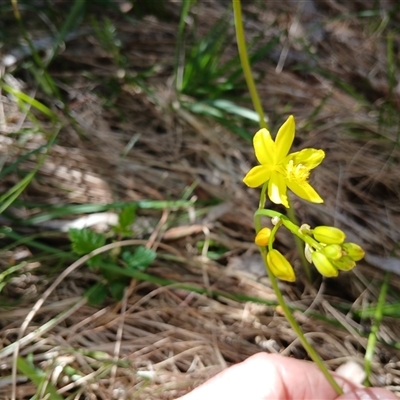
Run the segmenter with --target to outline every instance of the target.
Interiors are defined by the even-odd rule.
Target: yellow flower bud
[[[278,278],[285,281],[294,282],[296,278],[295,273],[293,268],[287,259],[277,250],[273,249],[274,250],[269,251],[267,255],[266,260],[268,266],[272,273]]]
[[[329,226],[319,226],[313,229],[313,235],[316,240],[322,243],[327,244],[339,244],[343,243],[346,237],[345,233],[341,230],[337,228]]]
[[[365,253],[363,249],[358,245],[354,243],[344,243],[342,246],[343,250],[346,252],[349,257],[355,261],[359,261],[364,257]]]
[[[319,251],[315,251],[311,254],[313,263],[319,272],[323,275],[327,277],[335,277],[338,275],[338,271],[335,267],[324,254]]]
[[[257,234],[255,238],[255,243],[259,246],[267,246],[269,242],[271,233],[271,229],[270,229],[266,227],[264,228],[262,228]]]
[[[336,261],[333,261],[333,265],[340,270],[344,271],[348,271],[354,268],[356,264],[356,263],[353,259],[348,256],[345,256],[340,259]]]
[[[337,244],[330,244],[323,248],[322,251],[330,260],[339,260],[343,255],[341,246]]]

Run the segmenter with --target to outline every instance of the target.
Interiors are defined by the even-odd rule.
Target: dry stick
[[[168,218],[169,214],[169,210],[165,209],[158,223],[146,244],[146,248],[152,248],[156,243],[157,236],[159,235],[160,231],[165,224]]]
[[[24,337],[17,340],[17,341],[2,349],[0,355],[0,359],[4,358],[12,354],[16,349],[16,347],[24,346],[30,343],[36,337],[42,334],[47,332],[59,323],[64,320],[75,312],[79,308],[86,303],[87,299],[82,297],[78,302],[74,304],[71,308],[55,317]]]
[[[79,386],[81,386],[85,383],[90,381],[93,378],[95,378],[100,375],[105,371],[107,370],[108,366],[102,366],[97,370],[90,373],[66,385],[57,391],[61,394],[69,391]]]

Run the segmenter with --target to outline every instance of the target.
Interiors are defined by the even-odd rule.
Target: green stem
[[[344,394],[343,392],[328,370],[320,357],[313,347],[307,340],[299,325],[298,325],[279,288],[276,277],[272,273],[265,262],[267,254],[267,249],[264,247],[259,247],[260,252],[264,261],[266,270],[277,298],[278,302],[282,309],[287,320],[299,339],[309,356],[317,365],[326,378],[338,395]],[[299,227],[289,220],[289,218],[282,214],[273,210],[265,209],[258,209],[254,216],[254,220],[256,232],[257,234],[261,228],[261,216],[275,217],[279,217],[282,224],[297,236],[301,237],[304,240],[309,240],[314,241],[310,236],[299,233]],[[264,204],[265,198],[265,190],[262,190],[260,198],[260,204]],[[279,227],[277,224],[271,233],[271,238],[273,237]],[[267,185],[264,184],[263,189]]]
[[[297,250],[297,252],[300,258],[302,266],[306,276],[307,281],[310,285],[312,282],[312,275],[309,263],[305,257],[304,250],[304,246],[302,240],[296,235],[294,239],[295,239],[295,243]],[[292,207],[291,206],[289,198],[288,197],[289,207],[287,210],[287,214],[290,220],[297,225],[299,225],[297,217]]]
[[[377,334],[379,330],[380,325],[383,316],[382,309],[385,304],[386,297],[389,284],[390,274],[389,272],[386,272],[379,296],[374,316],[374,321],[368,338],[368,342],[366,352],[364,357],[365,363],[365,367],[366,377],[364,382],[365,386],[370,386],[371,366],[372,361],[376,345],[377,339]]]
[[[302,241],[309,244],[312,247],[320,251],[322,248],[321,244],[319,243],[309,235],[301,233],[298,225],[294,224],[288,217],[281,213],[274,210],[266,209],[258,209],[254,215],[254,221],[256,228],[256,233],[261,227],[260,216],[270,217],[269,218],[277,217],[281,220],[283,225],[292,233]]]
[[[262,187],[260,196],[259,209],[264,209],[266,200],[266,193],[268,186],[268,182],[265,182]]]
[[[282,309],[287,320],[294,331],[297,335],[306,351],[310,357],[315,363],[336,392],[339,396],[343,394],[343,391],[326,367],[323,361],[315,350],[313,346],[308,342],[304,334],[294,318],[280,290],[276,279],[267,266],[266,268],[267,272],[273,288],[277,297],[279,303]],[[261,250],[262,253],[266,253],[265,248]],[[263,254],[263,259],[265,259],[266,254]]]
[[[237,42],[238,46],[238,50],[243,71],[250,95],[252,100],[253,106],[259,117],[259,123],[260,127],[268,129],[268,126],[266,122],[264,112],[261,103],[254,81],[252,74],[247,50],[245,37],[242,19],[241,2],[240,0],[232,0],[234,15],[235,26]]]
[[[242,19],[241,4],[241,0],[232,0],[233,6],[237,41],[239,54],[243,71],[253,104],[254,108],[259,116],[259,123],[261,128],[268,128],[265,118],[261,103],[252,75],[246,45]],[[276,278],[265,264],[267,272],[281,308],[284,312],[285,316],[292,328],[298,336],[302,344],[313,361],[317,364],[321,371],[337,393],[339,395],[343,394],[342,390],[333,378],[324,364],[322,360],[305,337],[301,329],[295,320],[278,286]],[[257,234],[261,228],[261,216],[278,216],[283,224],[293,233],[302,240],[316,242],[308,235],[304,235],[299,232],[299,227],[282,214],[273,212],[273,210],[264,210],[267,186],[266,182],[262,188],[260,197],[259,208],[255,214],[254,218],[256,231]],[[264,246],[259,248],[264,260],[266,259],[267,250]],[[275,226],[273,233],[275,233],[279,226]],[[290,208],[291,213],[290,216],[294,218],[294,214]],[[307,279],[309,279],[308,273],[306,268]],[[299,254],[303,253],[301,247]]]

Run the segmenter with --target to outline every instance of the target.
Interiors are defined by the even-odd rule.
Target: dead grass
[[[171,82],[177,22],[164,22],[148,16],[134,25],[120,19],[118,29],[131,70],[139,72],[157,64],[157,73],[147,81],[153,94],[146,93],[139,85],[122,83],[109,57],[91,33],[69,43],[51,72],[60,84],[80,132],[67,119],[58,140],[36,178],[23,195],[24,200],[44,204],[85,203],[108,203],[116,200],[179,199],[190,184],[197,182],[193,194],[199,201],[220,200],[224,209],[210,208],[203,218],[192,219],[189,209],[178,239],[170,240],[182,211],[142,213],[141,218],[148,224],[142,235],[147,240],[158,223],[152,246],[161,253],[150,272],[158,276],[220,292],[242,294],[272,301],[271,305],[235,301],[227,296],[209,296],[188,292],[173,286],[157,287],[152,284],[133,281],[123,302],[94,309],[84,303],[45,333],[33,332],[79,302],[86,288],[97,278],[82,267],[74,271],[56,287],[25,331],[33,337],[19,348],[21,356],[31,356],[64,395],[79,390],[76,399],[175,399],[231,363],[236,363],[259,351],[278,352],[299,358],[307,358],[301,345],[273,303],[274,295],[261,269],[253,242],[252,214],[257,204],[257,191],[246,189],[240,180],[253,162],[252,146],[214,122],[180,108]],[[283,1],[264,11],[248,4],[246,26],[249,36],[265,30],[271,36],[288,29],[277,52],[257,64],[256,71],[265,74],[258,86],[272,126],[280,124],[288,112],[295,114],[298,127],[297,147],[325,148],[328,157],[313,175],[313,183],[326,201],[323,206],[314,206],[292,199],[300,220],[312,224],[334,224],[346,230],[349,239],[361,243],[375,262],[362,261],[355,271],[315,288],[304,286],[302,275],[296,285],[281,285],[290,304],[308,312],[296,312],[296,317],[324,360],[333,369],[351,359],[363,363],[369,319],[354,318],[351,311],[339,311],[338,304],[357,307],[376,302],[387,257],[399,261],[400,221],[398,124],[384,125],[378,120],[379,106],[391,90],[385,78],[388,67],[382,29],[357,18],[336,18],[341,14],[364,8],[362,1],[344,5],[332,1],[306,2],[306,10],[293,12],[293,2]],[[52,281],[51,266],[45,260],[38,264],[27,264],[22,275],[7,286],[7,297],[21,299],[15,307],[2,307],[0,397],[9,399],[12,353],[4,350],[15,342],[23,320]],[[46,142],[44,134],[25,135],[23,142],[11,133],[31,125],[12,100],[2,97],[4,116],[0,146],[10,162],[22,152]],[[379,343],[373,365],[373,384],[400,392],[400,350]],[[196,6],[196,18],[202,30],[208,30],[226,10],[218,1]],[[217,262],[204,257],[195,246],[199,240],[215,240],[228,250]],[[385,318],[379,335],[383,342],[398,343],[400,332],[398,320]],[[35,386],[19,377],[17,398],[27,398],[36,392]],[[292,238],[281,234],[279,246],[297,264]],[[321,71],[355,86],[364,100],[355,98]],[[394,113],[398,113],[399,94],[396,87],[392,94]],[[395,292],[400,287],[399,275],[392,274],[391,285]],[[316,318],[310,311],[322,314],[341,326]],[[2,269],[10,265],[11,251],[1,260]],[[1,184],[4,189],[19,179],[16,175]],[[133,137],[138,138],[132,149],[125,154],[126,147]],[[27,171],[35,167],[35,159],[23,164]],[[115,93],[109,93],[111,79],[119,87]],[[13,210],[26,218],[32,211]],[[300,60],[306,71],[294,71]],[[304,51],[304,42],[314,49],[309,53]],[[90,71],[90,78],[80,71]],[[233,43],[228,52],[236,51]],[[319,106],[319,113],[310,117]]]

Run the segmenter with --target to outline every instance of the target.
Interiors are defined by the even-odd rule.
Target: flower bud
[[[340,270],[344,271],[348,271],[354,268],[356,264],[356,263],[353,259],[348,256],[345,256],[340,259],[336,261],[333,261],[333,265]]]
[[[295,273],[293,268],[287,259],[277,250],[273,249],[274,250],[269,251],[267,255],[266,260],[268,266],[272,273],[278,278],[285,281],[294,282],[296,278]]]
[[[337,244],[332,244],[325,246],[321,251],[331,260],[339,260],[343,255],[341,246]]]
[[[329,244],[339,244],[343,243],[346,237],[345,233],[341,230],[337,228],[329,226],[319,226],[313,229],[313,235],[316,240],[322,243]]]
[[[267,246],[269,242],[271,234],[271,229],[270,229],[266,227],[264,228],[262,228],[257,234],[255,238],[255,243],[259,246]]]
[[[343,250],[346,252],[349,257],[355,261],[359,261],[364,257],[365,253],[363,249],[358,245],[354,243],[344,243],[342,246]]]
[[[271,223],[275,226],[281,222],[281,218],[277,217],[279,216],[275,216],[271,218]]]
[[[317,269],[320,273],[321,274],[327,277],[335,277],[338,275],[338,271],[335,267],[324,254],[319,251],[315,251],[311,254],[313,263]]]
[[[311,233],[311,229],[310,225],[306,224],[302,224],[299,229],[299,232],[303,234],[307,234]]]

